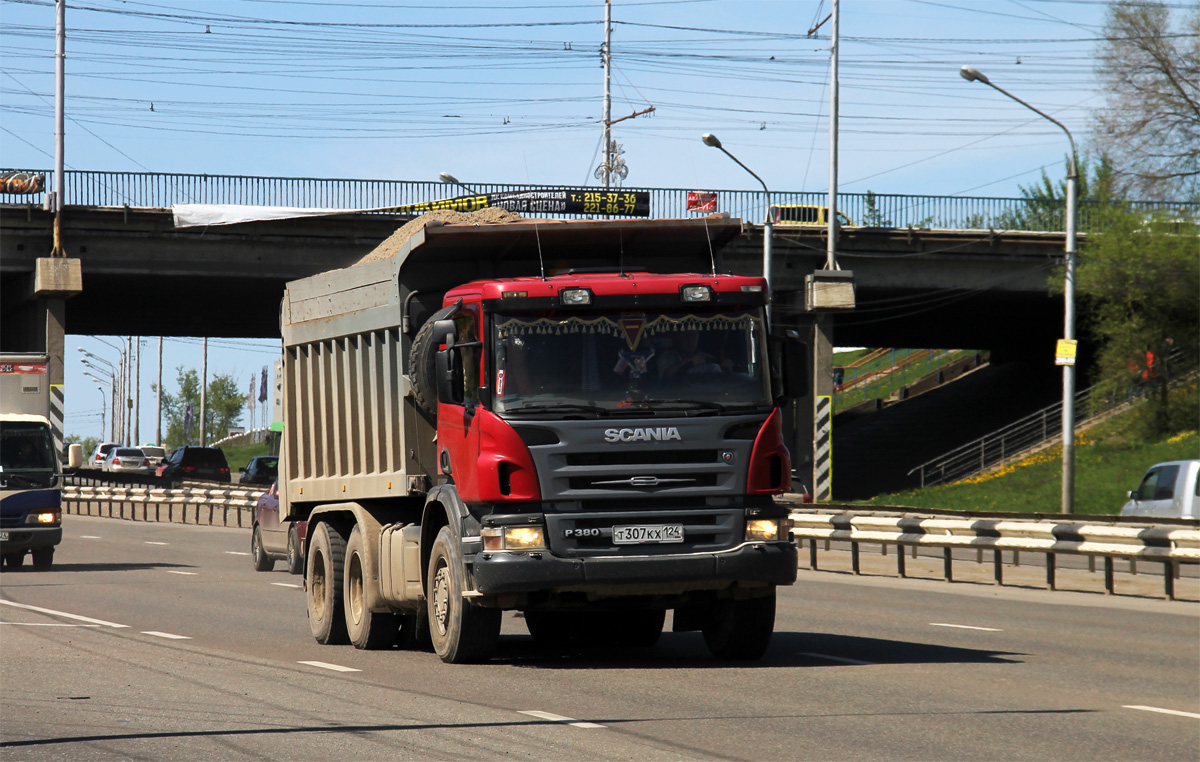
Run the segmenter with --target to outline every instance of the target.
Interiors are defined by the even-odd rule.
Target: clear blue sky
[[[603,0],[160,0],[67,0],[66,163],[68,169],[431,180],[448,171],[465,182],[591,186],[600,156],[603,80],[600,62],[604,12]],[[1000,85],[1065,123],[1086,147],[1093,109],[1105,103],[1093,73],[1093,54],[1107,8],[1102,0],[844,0],[841,4],[839,190],[850,192],[1014,196],[1044,170],[1061,179],[1067,144],[1060,130],[982,84],[963,81],[957,69],[971,63]],[[626,186],[757,190],[753,177],[699,139],[710,131],[774,190],[823,191],[828,186],[830,23],[807,35],[831,10],[830,0],[618,0],[613,3],[613,118],[654,106],[655,115],[622,121],[613,128],[629,169]],[[54,164],[54,0],[0,0],[0,167],[49,170]],[[223,342],[210,355],[209,374],[228,373],[246,381],[277,354],[270,342]],[[86,436],[99,434],[99,394],[69,359],[67,432]],[[200,368],[198,341],[168,340],[164,355],[164,383],[173,390],[176,366]],[[156,358],[157,340],[151,338],[143,355],[142,441],[152,438],[154,411],[146,357]],[[69,337],[69,358],[79,344],[115,362],[116,352],[91,339]]]

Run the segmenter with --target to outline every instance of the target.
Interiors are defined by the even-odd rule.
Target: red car
[[[255,508],[251,546],[251,553],[255,571],[272,571],[277,560],[285,560],[290,574],[303,573],[305,541],[307,533],[307,521],[280,521],[277,483],[273,483],[270,488],[259,497]]]

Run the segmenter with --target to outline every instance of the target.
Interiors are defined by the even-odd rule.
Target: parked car
[[[110,449],[105,457],[101,468],[104,472],[113,473],[152,474],[153,470],[149,465],[143,452],[140,448],[118,446]]]
[[[277,560],[285,560],[290,574],[302,574],[305,561],[304,542],[307,532],[307,521],[280,521],[279,515],[277,483],[272,483],[269,489],[260,496],[256,504],[251,541],[252,560],[256,571],[272,571]]]
[[[167,454],[164,448],[153,445],[142,445],[140,448],[144,453],[151,468],[151,473],[155,472],[165,459]]]
[[[182,446],[174,451],[156,471],[156,475],[177,481],[188,480],[202,480],[231,483],[230,471],[224,452],[216,447]]]
[[[103,464],[106,456],[112,448],[121,447],[120,443],[114,442],[103,442],[98,444],[92,452],[86,463],[87,467],[97,470],[102,470]]]
[[[1144,516],[1200,519],[1200,460],[1184,460],[1158,463],[1148,469],[1137,489],[1128,493],[1129,500],[1121,510],[1121,516]]]
[[[787,204],[772,206],[771,211],[775,223],[781,225],[827,225],[829,218],[829,210],[827,206]],[[837,214],[839,225],[844,226],[854,225],[852,221],[839,210]]]
[[[245,484],[253,484],[270,485],[276,480],[278,468],[278,456],[256,456],[241,470],[240,483]]]

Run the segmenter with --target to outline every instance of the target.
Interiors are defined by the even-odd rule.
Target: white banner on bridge
[[[351,209],[301,208],[295,207],[219,204],[174,204],[172,208],[175,227],[212,226],[236,224],[246,222],[333,215],[360,212],[364,210]]]

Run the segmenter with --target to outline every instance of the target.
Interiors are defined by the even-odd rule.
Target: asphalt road
[[[70,516],[53,572],[16,571],[0,574],[0,760],[332,760],[439,759],[1039,760],[1195,760],[1200,757],[1200,603],[903,579],[801,571],[799,583],[781,593],[775,638],[763,662],[743,666],[711,660],[698,633],[665,633],[655,649],[559,653],[535,647],[519,617],[507,614],[499,653],[486,665],[451,666],[422,651],[370,652],[318,645],[309,635],[300,580],[283,571],[256,574],[250,566],[248,530],[159,524]]]

